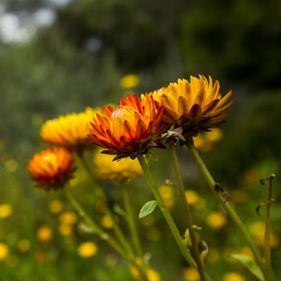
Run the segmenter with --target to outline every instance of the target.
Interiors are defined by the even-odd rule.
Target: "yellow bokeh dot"
[[[210,227],[215,229],[223,227],[226,223],[227,219],[226,219],[225,215],[219,212],[212,212],[212,213],[208,215],[207,219],[207,223]]]
[[[64,223],[63,223],[59,225],[59,232],[61,236],[68,237],[72,235],[73,233],[73,229],[72,225]]]
[[[50,202],[49,205],[49,211],[54,214],[56,214],[60,213],[63,209],[63,203],[59,200],[54,200]]]
[[[108,215],[104,215],[101,219],[101,223],[102,227],[104,227],[106,229],[111,229],[113,227],[113,223],[111,217]]]
[[[8,217],[12,214],[13,210],[11,205],[9,204],[1,204],[0,207],[0,219],[3,219]]]
[[[164,202],[166,207],[170,209],[174,206],[175,202],[174,194],[173,189],[170,185],[162,185],[159,187],[159,191],[162,198]]]
[[[200,277],[198,271],[195,269],[191,267],[189,267],[184,270],[184,277],[185,281],[200,281]]]
[[[9,253],[9,247],[4,243],[0,243],[0,261],[5,260]]]
[[[77,215],[73,212],[69,211],[67,212],[63,212],[59,217],[59,221],[64,224],[68,224],[72,225],[76,223],[78,219]]]
[[[97,247],[95,243],[91,242],[87,241],[89,242],[84,242],[79,245],[78,249],[78,253],[80,257],[85,258],[89,258],[93,256],[97,253]]]
[[[151,268],[149,268],[147,272],[148,280],[151,281],[160,281],[161,279],[160,274],[155,270]]]
[[[233,272],[230,272],[226,274],[223,277],[223,281],[245,281],[245,278],[241,275],[237,273]]]
[[[28,251],[30,249],[31,245],[30,241],[27,239],[20,239],[17,243],[17,249],[21,252],[23,253]]]
[[[47,226],[41,226],[37,231],[37,239],[42,242],[46,242],[52,239],[53,236],[53,232],[51,228]]]
[[[205,204],[205,200],[198,195],[198,193],[192,190],[187,190],[185,193],[187,199],[190,206],[194,206],[196,208],[204,208]]]
[[[138,86],[140,80],[138,76],[134,74],[130,74],[123,76],[120,80],[120,87],[126,89],[132,89]]]

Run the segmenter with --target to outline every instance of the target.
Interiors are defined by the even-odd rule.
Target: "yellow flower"
[[[233,272],[228,272],[230,273],[225,274],[223,278],[223,281],[245,281],[245,278],[241,275],[237,273]]]
[[[191,267],[189,267],[184,270],[184,277],[185,281],[200,281],[200,277],[198,271],[195,269]]]
[[[17,243],[17,248],[20,252],[24,253],[26,252],[30,249],[31,245],[30,241],[27,239],[20,239]]]
[[[33,179],[38,183],[40,187],[46,190],[62,188],[67,181],[71,178],[73,170],[73,158],[71,153],[66,149],[62,147],[51,147],[53,148],[48,148],[34,155],[30,161],[27,168]]]
[[[47,226],[41,226],[37,231],[37,239],[42,242],[46,242],[52,239],[53,236],[53,232],[51,228]]]
[[[0,243],[0,261],[5,260],[9,253],[9,247],[4,243]]]
[[[133,74],[129,74],[124,76],[120,79],[120,87],[126,89],[132,89],[137,87],[139,83],[139,77],[137,75]]]
[[[104,215],[101,219],[101,225],[106,229],[111,229],[113,227],[113,223],[111,217],[108,215]]]
[[[87,241],[89,242],[84,242],[79,245],[78,250],[78,254],[83,258],[89,258],[95,255],[96,254],[98,249],[95,243],[91,242]]]
[[[205,205],[205,200],[198,195],[198,193],[192,190],[187,190],[185,193],[186,196],[189,204],[190,206],[194,206],[194,207],[199,209],[204,207]]]
[[[218,81],[213,82],[212,77],[207,78],[199,74],[199,78],[191,76],[189,81],[180,78],[177,83],[171,83],[166,87],[164,87],[151,93],[155,100],[164,106],[163,122],[171,126],[182,127],[183,131],[183,136],[187,139],[196,135],[200,132],[207,131],[211,128],[216,127],[223,122],[226,110],[230,107],[231,102],[228,102],[232,92],[228,92],[223,98],[220,92],[220,85]]]
[[[110,106],[104,106],[102,114],[97,113],[93,119],[91,125],[89,137],[92,141],[95,144],[106,149],[104,153],[115,155],[115,160],[125,157],[130,157],[133,159],[142,154],[146,154],[149,149],[153,147],[164,147],[160,142],[161,135],[165,127],[161,120],[163,112],[163,108],[156,103],[151,96],[145,96],[142,100],[142,102],[138,96],[128,96],[120,99],[120,104],[118,107]]]
[[[213,148],[214,144],[222,138],[222,131],[218,128],[214,128],[213,130],[204,134],[200,134],[197,136],[193,138],[195,148],[204,152],[208,152],[209,151]]]
[[[54,200],[50,202],[48,208],[49,206],[49,211],[54,214],[56,214],[60,213],[63,209],[63,203],[59,200]]]
[[[66,223],[62,223],[59,225],[59,229],[58,229],[61,236],[68,237],[72,235],[73,233],[73,229],[72,225]]]
[[[11,205],[9,204],[1,204],[0,207],[0,219],[3,219],[8,217],[12,214],[13,210]]]
[[[160,194],[164,202],[166,207],[170,209],[174,207],[175,201],[173,189],[170,185],[165,185],[167,184],[159,186],[159,190]]]
[[[208,215],[207,220],[207,224],[211,227],[215,229],[220,228],[225,225],[227,220],[224,214],[223,214],[219,212],[212,212],[212,213]]]
[[[151,268],[149,268],[147,273],[148,279],[150,281],[160,281],[161,279],[161,278],[158,272],[155,270]]]
[[[96,172],[98,177],[104,180],[121,183],[127,181],[127,180],[136,178],[142,175],[143,172],[141,166],[137,160],[133,160],[129,158],[123,158],[118,161],[113,161],[113,156],[101,153],[102,149],[98,149],[94,156],[93,160],[96,167]]]
[[[73,212],[69,211],[65,212],[63,212],[59,217],[59,221],[64,224],[72,225],[76,223],[78,219],[77,215]]]
[[[42,139],[49,144],[62,146],[70,148],[80,152],[90,147],[90,143],[88,138],[90,122],[92,121],[92,119],[97,112],[101,112],[99,108],[96,109],[88,108],[83,112],[79,113],[74,113],[61,116],[55,119],[49,120],[44,123],[41,129],[40,134]]]

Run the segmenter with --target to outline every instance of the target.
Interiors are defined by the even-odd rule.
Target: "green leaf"
[[[151,201],[146,202],[142,207],[139,213],[139,218],[143,218],[151,214],[157,206],[157,202],[155,200],[151,200]]]
[[[264,281],[264,278],[262,272],[256,263],[251,257],[243,255],[237,254],[233,254],[232,257],[239,262],[245,267],[255,276],[259,279],[259,280]]]

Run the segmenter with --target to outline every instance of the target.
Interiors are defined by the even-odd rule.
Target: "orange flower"
[[[155,100],[164,106],[163,122],[171,126],[182,127],[182,135],[186,138],[196,136],[199,131],[207,131],[211,128],[216,127],[224,121],[225,112],[230,106],[232,102],[227,102],[233,93],[230,90],[223,98],[220,92],[220,85],[218,81],[213,82],[211,77],[207,78],[199,74],[199,78],[191,76],[190,78],[190,82],[184,79],[179,79],[177,83],[170,83],[168,86],[155,91],[151,94]]]
[[[91,139],[93,143],[106,149],[104,153],[116,155],[115,159],[126,157],[136,158],[140,154],[144,154],[152,147],[163,147],[159,140],[159,138],[164,128],[161,119],[163,112],[163,107],[160,106],[154,101],[152,96],[147,96],[141,101],[139,97],[135,96],[128,96],[120,99],[120,105],[116,107],[112,106],[105,106],[103,109],[103,114],[97,113],[93,119],[91,125],[89,138]]]
[[[73,170],[73,158],[71,153],[66,149],[62,147],[51,147],[53,148],[48,148],[34,155],[30,161],[27,168],[32,177],[39,185],[41,187],[46,190],[53,189],[57,189],[62,188],[65,183],[71,178]]]

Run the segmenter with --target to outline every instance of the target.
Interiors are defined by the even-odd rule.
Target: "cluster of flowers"
[[[220,90],[220,85],[218,81],[213,82],[212,78],[199,75],[199,77],[190,76],[190,80],[181,79],[157,90],[137,96],[129,95],[120,99],[119,106],[107,105],[101,109],[89,109],[79,114],[72,114],[48,121],[44,124],[41,130],[41,136],[43,140],[54,146],[35,155],[29,163],[28,169],[34,180],[47,189],[61,187],[70,179],[73,169],[73,158],[71,152],[82,153],[93,144],[103,148],[103,153],[114,155],[114,160],[129,157],[133,159],[148,152],[151,147],[163,148],[178,141],[183,145],[192,143],[192,138],[199,133],[208,131],[216,127],[224,121],[225,112],[230,106],[231,91],[222,97]]]

